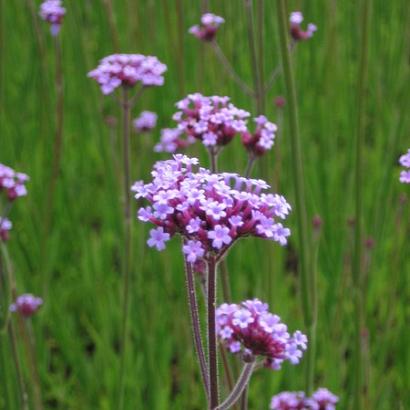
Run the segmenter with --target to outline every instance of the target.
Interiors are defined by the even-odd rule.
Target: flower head
[[[211,13],[206,13],[201,17],[201,21],[200,25],[196,25],[190,28],[189,32],[199,39],[203,41],[213,41],[220,26],[220,25],[224,23],[224,19],[222,17],[215,15]]]
[[[307,337],[297,330],[292,336],[287,332],[287,326],[281,322],[279,316],[273,314],[268,311],[268,305],[256,299],[246,301],[239,304],[223,304],[216,309],[217,327],[217,331],[222,343],[233,353],[244,353],[247,355],[260,356],[264,357],[264,362],[265,366],[273,369],[280,369],[281,365],[285,360],[289,361],[293,364],[297,364],[302,356],[307,347]]]
[[[270,408],[272,410],[335,410],[338,399],[338,397],[333,394],[328,390],[324,388],[320,388],[315,392],[313,393],[311,397],[306,397],[305,392],[282,392],[272,397]]]
[[[96,80],[100,86],[103,94],[110,94],[117,88],[121,86],[130,87],[134,86],[138,83],[145,87],[154,86],[162,86],[164,82],[163,74],[167,69],[166,65],[162,63],[154,56],[147,56],[139,54],[115,54],[103,58],[97,68],[89,72],[88,76]]]
[[[154,146],[154,152],[166,152],[173,153],[179,150],[184,149],[195,142],[195,138],[191,136],[186,136],[181,129],[177,128],[166,128],[161,130],[161,135],[160,142]]]
[[[41,18],[51,24],[50,29],[52,35],[54,36],[58,35],[66,10],[62,5],[61,0],[46,0],[41,4],[39,14]]]
[[[253,134],[247,131],[242,134],[242,142],[245,147],[250,153],[251,155],[256,157],[261,156],[267,151],[271,149],[274,143],[275,134],[277,130],[276,124],[269,122],[265,116],[261,115],[254,119],[256,125],[256,129]]]
[[[338,397],[325,388],[320,388],[315,392],[313,393],[311,399],[316,402],[318,406],[318,410],[335,410],[337,402],[339,401]]]
[[[11,312],[16,312],[20,313],[23,317],[29,317],[36,313],[37,311],[43,303],[43,301],[40,297],[36,297],[31,294],[24,294],[17,297],[16,301],[9,308]]]
[[[13,201],[17,198],[27,195],[27,190],[25,185],[29,178],[26,174],[14,171],[13,169],[0,163],[0,192],[4,191],[9,201]]]
[[[299,11],[295,11],[290,14],[290,31],[292,38],[296,41],[298,41],[310,39],[317,30],[316,24],[309,23],[306,30],[302,30],[301,25],[303,21],[303,14]]]
[[[408,169],[401,171],[400,176],[400,182],[410,184],[410,148],[407,153],[403,155],[399,158],[399,163],[404,167]]]
[[[155,164],[152,173],[152,182],[145,184],[141,181],[136,182],[132,188],[136,198],[144,198],[149,202],[149,206],[141,208],[138,213],[140,221],[153,223],[158,228],[151,231],[150,245],[162,250],[166,241],[176,234],[180,234],[185,240],[184,252],[194,262],[199,258],[206,258],[210,252],[222,256],[240,237],[254,236],[275,241],[284,245],[290,233],[288,229],[277,223],[277,219],[285,219],[290,210],[290,206],[282,196],[264,193],[270,187],[265,181],[243,178],[236,174],[224,173],[214,174],[203,168],[196,169],[200,161],[178,153],[173,160],[160,161]]]
[[[0,217],[0,240],[5,242],[5,241],[9,240],[9,233],[12,228],[12,223],[9,219]]]
[[[157,115],[155,112],[147,111],[142,111],[140,114],[133,122],[134,129],[138,132],[147,132],[154,128],[155,128],[157,121]]]

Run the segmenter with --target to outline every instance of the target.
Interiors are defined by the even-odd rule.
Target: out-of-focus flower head
[[[209,149],[221,147],[229,143],[237,133],[239,134],[247,131],[247,118],[251,115],[246,111],[235,107],[230,101],[229,97],[213,96],[208,97],[197,93],[188,95],[188,96],[176,104],[179,110],[174,114],[173,118],[178,124],[178,128],[183,131],[186,135],[191,136],[201,141]]]
[[[403,167],[408,168],[406,169],[401,171],[400,176],[400,182],[410,184],[410,150],[409,148],[408,152],[400,157],[399,162]]]
[[[42,19],[50,24],[50,30],[52,35],[56,37],[60,31],[61,26],[66,10],[62,5],[62,0],[45,0],[40,6],[40,10],[39,14]]]
[[[274,99],[274,103],[277,108],[282,108],[284,107],[286,103],[286,99],[282,96],[278,96]]]
[[[27,195],[27,190],[25,185],[29,178],[26,174],[15,171],[11,168],[0,163],[0,194],[3,190],[7,196],[8,200],[13,201],[17,198]]]
[[[138,117],[133,121],[134,129],[138,132],[147,132],[155,128],[157,121],[157,115],[155,112],[147,111],[142,111]]]
[[[182,150],[196,141],[194,137],[184,134],[182,130],[178,128],[166,128],[161,130],[161,135],[160,142],[154,146],[154,152],[164,152],[173,153],[177,151]]]
[[[336,408],[336,404],[338,403],[339,399],[338,397],[325,388],[320,388],[315,392],[313,393],[311,398],[315,403],[316,401],[318,410],[335,410]]]
[[[35,314],[43,303],[42,299],[31,294],[24,294],[19,296],[18,296],[15,302],[9,308],[11,312],[16,312],[20,313],[23,317],[29,317]]]
[[[290,14],[290,33],[292,37],[295,41],[298,41],[310,39],[317,30],[317,26],[315,24],[309,23],[306,30],[302,30],[301,25],[303,21],[303,14],[299,11],[295,11]]]
[[[339,398],[325,388],[320,388],[315,392],[314,392],[310,398],[306,396],[304,392],[282,392],[272,397],[270,408],[272,410],[335,410]]]
[[[103,94],[110,94],[117,88],[121,86],[128,87],[132,87],[139,83],[144,87],[155,86],[162,86],[164,82],[163,74],[167,69],[166,65],[160,62],[156,56],[147,56],[139,54],[115,54],[103,58],[97,68],[89,72],[88,76],[96,80],[100,86]]]
[[[136,199],[143,198],[150,202],[149,206],[140,208],[138,212],[138,220],[153,223],[157,227],[151,230],[148,245],[162,251],[167,241],[176,234],[180,234],[184,240],[183,251],[189,262],[193,263],[202,258],[206,259],[211,253],[221,258],[235,241],[242,237],[253,236],[271,240],[286,245],[290,230],[277,221],[286,218],[290,210],[290,206],[282,196],[263,192],[270,187],[265,181],[245,178],[233,173],[222,173],[214,174],[205,168],[194,169],[200,162],[195,158],[191,158],[178,153],[173,160],[160,161],[155,164],[152,173],[153,180],[147,184],[142,181],[136,182],[132,188]]]
[[[253,134],[248,131],[242,133],[242,142],[245,147],[248,151],[253,157],[257,157],[261,156],[271,149],[274,143],[275,134],[277,130],[276,124],[269,122],[265,116],[261,115],[254,119],[256,125],[256,129]]]
[[[203,41],[212,41],[215,37],[218,30],[221,24],[223,24],[225,20],[221,17],[210,13],[205,13],[201,18],[201,23],[190,28],[189,32],[199,39]]]
[[[9,233],[12,228],[12,223],[9,219],[0,217],[0,241],[4,241],[4,242],[9,240]]]
[[[247,357],[262,356],[266,367],[276,370],[280,369],[282,364],[285,360],[289,361],[293,364],[298,364],[307,346],[307,337],[298,330],[292,335],[288,334],[287,326],[281,322],[280,317],[269,312],[268,305],[257,299],[244,301],[240,304],[230,304],[224,303],[216,309],[217,331],[220,340],[232,353],[245,355]]]

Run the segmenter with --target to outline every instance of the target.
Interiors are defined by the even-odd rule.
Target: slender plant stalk
[[[187,289],[189,308],[193,333],[194,345],[200,368],[202,380],[207,398],[209,399],[209,386],[208,367],[206,361],[202,339],[199,314],[196,291],[193,271],[191,263],[190,263],[184,258]]]
[[[178,79],[179,91],[181,95],[185,95],[185,79],[184,50],[185,28],[183,11],[184,13],[184,8],[181,0],[176,0],[176,5],[177,27],[177,43],[176,52],[177,56],[176,63],[177,67]]]
[[[123,187],[124,191],[123,195],[124,207],[124,243],[123,266],[123,278],[122,331],[121,344],[122,342],[120,365],[120,380],[119,403],[119,409],[121,410],[123,406],[125,383],[125,368],[128,332],[129,310],[130,288],[130,271],[132,264],[132,245],[131,202],[131,194],[130,187],[131,183],[130,164],[130,125],[131,103],[127,87],[122,87],[122,101],[121,105],[123,120],[123,140],[122,144],[123,154]]]
[[[250,154],[248,158],[248,160],[244,176],[246,177],[244,178],[249,178],[251,174],[256,158],[254,155]]]
[[[248,410],[248,390],[249,390],[248,386],[249,385],[245,386],[244,390],[242,393],[240,401],[240,410]]]
[[[208,341],[208,352],[209,374],[209,381],[210,385],[209,392],[209,409],[212,410],[218,406],[219,398],[218,373],[217,348],[216,321],[216,280],[217,266],[216,259],[213,255],[208,258],[208,300],[207,307]]]
[[[112,5],[112,0],[103,0],[103,1],[107,15],[110,31],[113,46],[115,50],[115,51],[119,52],[120,48],[118,32],[116,27],[115,18]]]
[[[353,277],[355,308],[355,350],[353,366],[354,368],[354,409],[359,410],[363,408],[362,392],[363,382],[363,362],[361,332],[364,320],[363,316],[364,312],[363,299],[362,276],[363,230],[362,226],[363,210],[362,188],[363,172],[363,158],[365,131],[366,109],[366,93],[368,70],[368,45],[369,41],[368,37],[370,14],[370,0],[363,0],[361,13],[361,34],[358,81],[357,90],[357,129],[356,144],[355,167],[355,188],[354,192],[355,204],[355,243],[352,274],[353,272]]]
[[[310,245],[307,221],[303,174],[303,164],[301,146],[299,134],[298,116],[296,91],[290,54],[289,43],[289,35],[287,23],[286,0],[277,0],[278,11],[277,15],[278,19],[279,35],[283,70],[287,93],[289,116],[289,134],[291,145],[291,150],[293,170],[293,181],[295,189],[295,195],[298,235],[298,239],[300,258],[300,271],[302,298],[302,305],[305,324],[310,342],[310,347],[307,351],[307,365],[313,369],[308,369],[306,381],[306,392],[310,396],[313,386],[313,380],[315,357],[310,357],[315,350],[312,346],[312,341],[315,342],[315,334],[316,324],[314,320],[312,308],[312,296],[309,284],[312,279],[311,267],[309,261]]]

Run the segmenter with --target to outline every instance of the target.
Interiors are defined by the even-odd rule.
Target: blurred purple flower
[[[179,150],[184,149],[195,142],[195,138],[191,136],[187,136],[183,134],[182,130],[175,128],[166,128],[161,130],[161,135],[160,142],[155,145],[154,150],[156,152],[164,152],[173,153]]]
[[[51,24],[50,29],[52,35],[57,36],[60,31],[61,26],[66,10],[62,5],[61,0],[45,0],[41,5],[39,14],[41,18]]]
[[[12,223],[9,219],[0,217],[0,240],[5,242],[9,240],[9,233],[12,228]]]
[[[156,127],[157,119],[157,115],[155,112],[147,111],[142,111],[140,114],[133,122],[134,129],[138,132],[147,132],[151,130]]]
[[[257,157],[261,156],[271,149],[274,143],[275,135],[277,128],[276,124],[269,122],[265,116],[261,115],[254,119],[256,125],[256,129],[254,133],[250,133],[249,131],[242,133],[242,143],[252,156]]]
[[[214,40],[215,37],[220,25],[224,23],[224,19],[222,17],[215,15],[211,13],[207,13],[202,16],[200,25],[196,25],[190,28],[189,32],[200,40],[208,42]]]
[[[43,301],[40,297],[36,297],[31,294],[24,294],[17,297],[16,301],[9,308],[11,312],[19,312],[22,316],[27,317],[34,315],[43,303]]]
[[[339,398],[325,388],[319,388],[316,392],[315,391],[309,399],[304,392],[282,392],[272,397],[270,408],[272,410],[335,410]]]
[[[0,192],[3,191],[5,192],[8,199],[12,201],[19,197],[27,195],[27,190],[25,184],[29,179],[29,178],[26,174],[14,171],[13,169],[0,163]]]
[[[408,152],[400,157],[399,162],[403,167],[408,168],[405,170],[401,171],[400,176],[400,182],[410,184],[410,150],[409,148]]]
[[[290,31],[292,38],[296,41],[298,41],[310,39],[317,30],[317,26],[311,23],[309,23],[306,31],[302,30],[301,25],[303,21],[303,14],[299,11],[295,11],[290,14]]]

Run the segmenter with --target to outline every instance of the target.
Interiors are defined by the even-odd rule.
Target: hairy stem
[[[303,163],[299,130],[296,91],[290,54],[289,43],[289,35],[287,23],[286,0],[277,0],[278,11],[277,15],[278,19],[279,35],[282,60],[282,64],[286,88],[289,111],[289,132],[293,170],[293,184],[294,182],[298,235],[298,245],[300,256],[300,273],[302,296],[302,305],[305,325],[308,331],[309,340],[315,342],[315,336],[314,334],[316,326],[312,312],[312,300],[311,290],[309,284],[312,279],[311,267],[309,261],[310,244],[308,231],[305,198],[303,172]],[[307,352],[307,363],[312,369],[307,370],[306,387],[307,394],[311,393],[313,386],[313,382],[314,366],[315,360],[312,353],[315,351],[310,341],[310,347]]]
[[[249,155],[248,160],[245,172],[245,178],[249,178],[251,174],[256,158],[254,155],[250,154]]]

